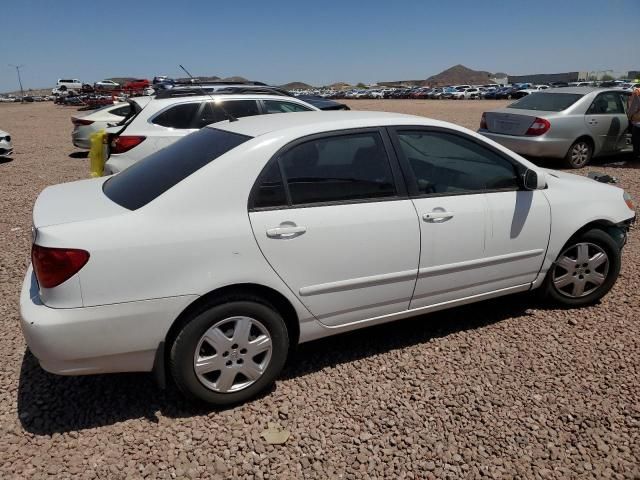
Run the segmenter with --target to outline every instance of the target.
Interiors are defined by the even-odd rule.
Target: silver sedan
[[[580,168],[586,165],[593,157],[631,152],[630,137],[627,133],[628,122],[626,114],[628,92],[618,89],[582,87],[550,89],[529,95],[504,108],[483,113],[479,133],[522,155],[563,159],[568,167]]]

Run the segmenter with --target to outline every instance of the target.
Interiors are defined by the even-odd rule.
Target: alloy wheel
[[[271,359],[272,349],[272,339],[266,327],[258,320],[244,316],[225,318],[216,323],[205,332],[200,339],[195,350],[193,362],[194,370],[199,381],[207,388],[216,392],[225,393],[235,392],[245,389],[257,381],[266,370]]]
[[[589,145],[585,142],[578,142],[573,145],[571,150],[570,157],[570,161],[573,166],[578,168],[584,166],[588,162],[590,154],[590,149]]]
[[[584,297],[596,291],[605,282],[609,269],[609,258],[606,252],[597,244],[584,242],[573,245],[562,252],[555,264],[552,278],[554,286],[559,293],[570,298],[577,298]]]

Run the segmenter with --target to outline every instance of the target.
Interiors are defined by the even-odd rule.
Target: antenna
[[[192,76],[188,70],[180,64],[179,66],[191,79],[194,84],[200,89],[202,93],[209,96],[214,104],[216,103],[210,92],[206,92],[199,81]],[[222,103],[218,103],[217,105],[221,110],[225,116],[230,122],[234,122],[239,120],[227,112],[225,108],[223,107]],[[213,105],[212,108],[213,110]]]
[[[9,64],[9,67],[16,68],[19,83],[21,94],[21,102],[24,102],[24,92],[21,80],[20,69],[24,67],[24,65],[17,65]]]

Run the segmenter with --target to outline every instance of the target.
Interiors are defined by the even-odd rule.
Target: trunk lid
[[[41,228],[49,226],[82,221],[121,214],[129,211],[109,199],[102,191],[102,185],[108,179],[103,177],[50,186],[43,190],[36,200],[33,211],[33,223],[35,228]]]
[[[487,125],[487,129],[489,132],[508,135],[524,135],[534,122],[536,118],[544,118],[547,112],[543,112],[530,110],[520,110],[514,109],[508,110],[501,110],[486,112],[485,116]]]

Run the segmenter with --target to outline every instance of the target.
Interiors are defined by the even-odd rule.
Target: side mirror
[[[543,177],[539,175],[535,170],[527,169],[523,175],[523,187],[527,190],[534,190],[541,189],[545,188],[546,184]]]

